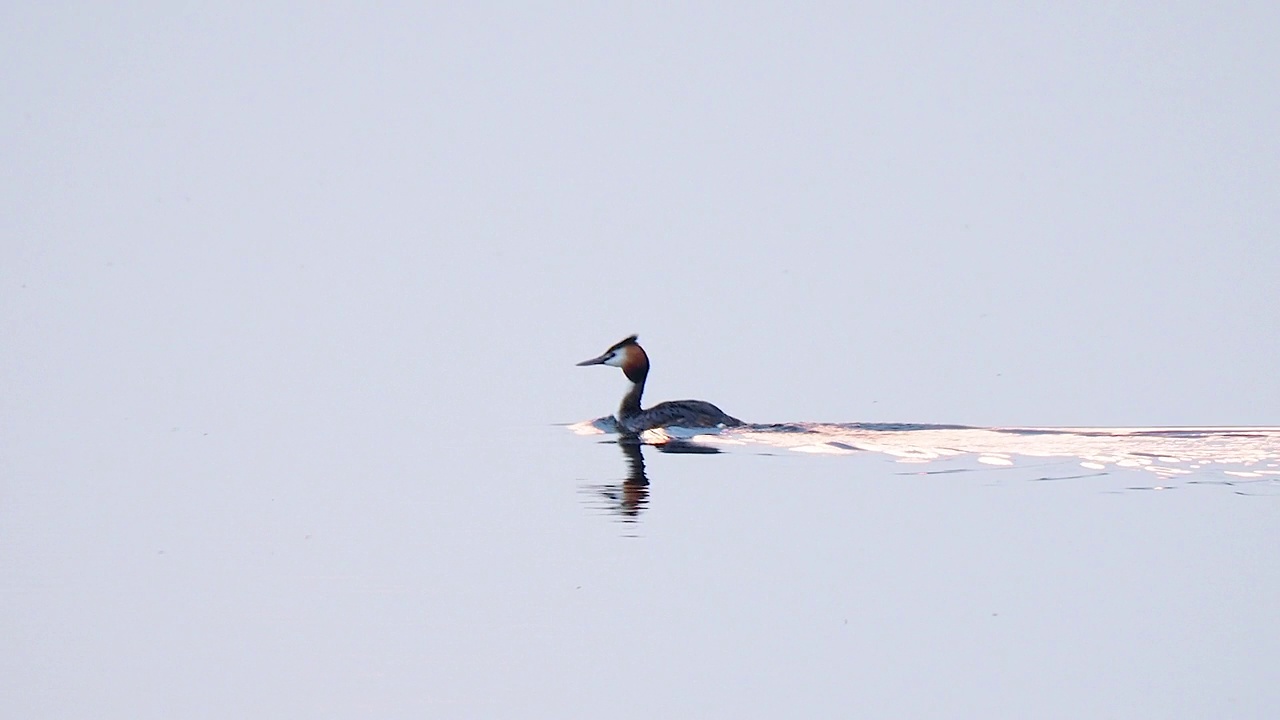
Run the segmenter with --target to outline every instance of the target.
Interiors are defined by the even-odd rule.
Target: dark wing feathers
[[[679,400],[660,403],[645,411],[646,422],[651,428],[679,424],[690,424],[695,427],[712,427],[722,424],[729,426],[741,425],[741,421],[728,415],[711,403],[698,400]]]

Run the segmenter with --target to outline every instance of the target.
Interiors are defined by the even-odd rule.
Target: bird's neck
[[[647,371],[641,373],[627,374],[633,383],[631,388],[623,398],[619,411],[619,419],[637,414],[641,412],[641,399],[647,376]]]

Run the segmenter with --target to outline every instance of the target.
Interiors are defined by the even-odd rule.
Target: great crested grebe
[[[641,398],[649,369],[649,360],[643,348],[638,344],[636,335],[632,335],[612,346],[598,357],[578,363],[577,366],[607,365],[621,368],[632,385],[630,391],[624,396],[617,415],[620,430],[634,434],[648,429],[674,426],[694,428],[743,425],[742,421],[728,415],[711,403],[698,400],[683,400],[663,402],[648,409],[641,409]]]

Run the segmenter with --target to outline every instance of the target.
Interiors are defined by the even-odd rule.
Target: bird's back
[[[633,432],[638,432],[654,428],[673,426],[694,428],[701,427],[734,426],[743,425],[741,421],[725,413],[712,403],[698,400],[678,400],[663,402],[633,415],[620,418],[623,425]]]

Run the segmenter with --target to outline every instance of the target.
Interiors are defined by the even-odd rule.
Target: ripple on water
[[[670,443],[723,449],[761,447],[818,455],[880,454],[898,462],[920,465],[953,458],[969,458],[988,468],[1010,467],[1031,459],[1073,460],[1086,470],[1101,471],[1118,468],[1148,472],[1164,481],[1231,485],[1244,494],[1280,495],[1280,427],[1211,427],[1075,428],[981,427],[895,423],[786,423],[748,425],[732,428],[700,429],[670,428],[647,431],[639,437],[644,444],[662,446]],[[617,429],[611,417],[570,425],[570,431],[588,435],[613,433]]]

